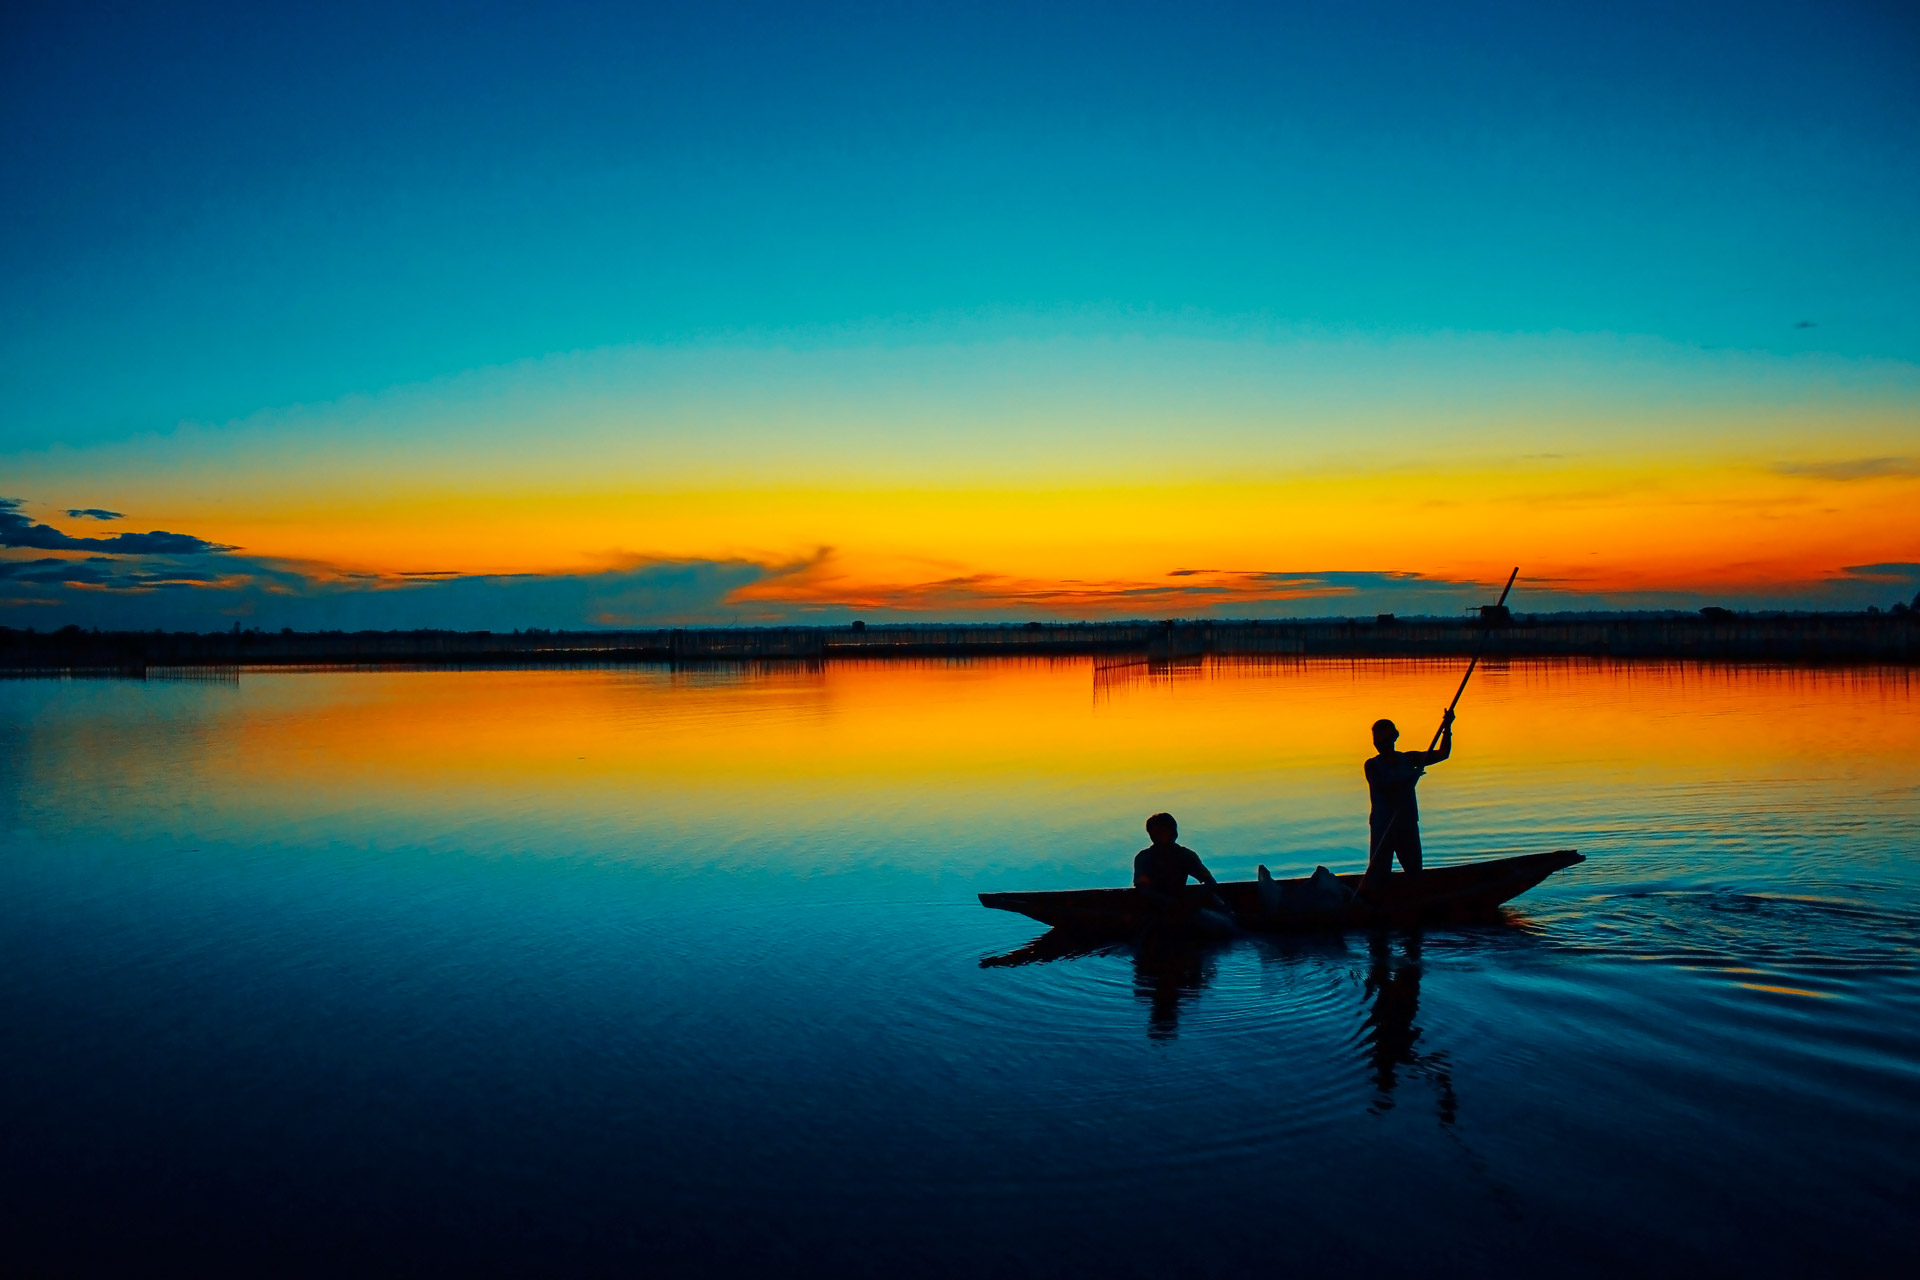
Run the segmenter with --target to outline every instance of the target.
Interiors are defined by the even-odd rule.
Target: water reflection
[[[317,1271],[762,1271],[796,1257],[848,1273],[1056,1274],[1067,1255],[1104,1276],[1193,1270],[1192,1232],[1152,1224],[1203,1221],[1214,1271],[1270,1270],[1278,1238],[1304,1269],[1389,1274],[1413,1241],[1440,1271],[1508,1276],[1549,1255],[1598,1277],[1660,1259],[1689,1274],[1885,1274],[1905,1255],[1920,1127],[1920,706],[1910,674],[1646,664],[1514,664],[1475,675],[1461,752],[1427,806],[1436,864],[1575,845],[1592,860],[1532,891],[1502,928],[1252,938],[1191,950],[1086,944],[975,906],[974,892],[1121,884],[1145,813],[1175,811],[1215,870],[1357,868],[1364,851],[1364,727],[1378,716],[1430,717],[1458,665],[1319,662],[1140,671],[1088,705],[1088,662],[670,672],[655,669],[243,675],[233,683],[0,681],[0,1122],[0,1220],[12,1273],[213,1272],[202,1254],[249,1230],[264,1274],[295,1256]],[[1387,1186],[1407,1186],[1388,1234],[1362,1212]]]
[[[1133,959],[1134,991],[1149,1007],[1147,1036],[1150,1040],[1167,1041],[1177,1038],[1179,1018],[1183,1006],[1195,1002],[1212,978],[1212,953],[1220,945],[1185,939],[1152,938],[1135,945]]]
[[[981,958],[979,964],[982,969],[1017,967],[1096,955],[1127,955],[1131,959],[1134,994],[1148,1006],[1147,1038],[1161,1042],[1177,1038],[1181,1012],[1202,994],[1213,977],[1214,957],[1224,944],[1209,940],[1151,937],[1129,943],[1092,942],[1070,931],[1055,928],[1010,952]]]
[[[1069,930],[1054,927],[1026,944],[1007,953],[982,957],[978,965],[984,969],[1014,967],[1099,954],[1110,954],[1122,948],[1121,944],[1090,942]]]
[[[1392,1109],[1403,1068],[1434,1085],[1439,1123],[1450,1126],[1455,1120],[1458,1106],[1448,1054],[1444,1051],[1425,1053],[1415,1048],[1423,1033],[1415,1021],[1419,1010],[1423,936],[1418,930],[1402,934],[1399,955],[1395,954],[1392,935],[1382,932],[1369,935],[1369,969],[1363,990],[1363,1004],[1368,1005],[1358,1040],[1370,1067],[1376,1096],[1367,1109],[1378,1116]]]
[[[1425,1032],[1418,1021],[1424,963],[1424,934],[1417,930],[1400,933],[1376,932],[1367,937],[1368,962],[1360,993],[1361,1026],[1356,1038],[1374,1092],[1366,1110],[1378,1116],[1395,1109],[1397,1091],[1407,1076],[1423,1080],[1433,1088],[1438,1123],[1450,1127],[1457,1119],[1459,1105],[1449,1051],[1418,1048]],[[1100,955],[1126,955],[1131,961],[1133,995],[1147,1007],[1146,1037],[1159,1043],[1179,1038],[1181,1016],[1197,1002],[1213,981],[1218,956],[1228,944],[1198,939],[1150,938],[1128,943],[1092,942],[1067,930],[1054,929],[1009,952],[980,958],[981,969],[1011,968]],[[1264,952],[1290,966],[1346,950],[1343,938],[1318,936],[1258,940]]]

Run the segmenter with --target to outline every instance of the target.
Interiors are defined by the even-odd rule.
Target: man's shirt
[[[1422,767],[1429,763],[1432,753],[1393,751],[1366,759],[1364,769],[1369,788],[1371,803],[1370,822],[1378,826],[1396,818],[1403,824],[1418,823],[1418,811],[1415,789]]]
[[[1140,851],[1136,856],[1134,867],[1136,885],[1144,876],[1148,890],[1169,896],[1176,895],[1190,876],[1197,880],[1202,879],[1203,863],[1193,851],[1176,843],[1164,845],[1156,844]]]

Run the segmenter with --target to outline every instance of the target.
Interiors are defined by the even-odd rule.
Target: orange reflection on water
[[[1203,794],[1236,810],[1280,796],[1314,810],[1355,806],[1369,723],[1383,714],[1401,723],[1406,745],[1423,746],[1462,669],[1452,662],[1213,662],[1174,672],[1143,668],[1130,680],[1082,661],[939,664],[835,664],[747,672],[654,670],[404,672],[244,676],[241,694],[210,738],[230,775],[254,785],[378,792],[471,791],[470,801],[556,789],[585,797],[635,790],[665,804],[691,791],[826,797],[865,790],[1011,790],[1138,794],[1126,813],[1158,796]],[[1804,671],[1667,664],[1519,663],[1482,669],[1463,704],[1457,757],[1429,782],[1425,794],[1506,786],[1581,788],[1735,778],[1805,778],[1839,767],[1856,780],[1906,786],[1920,741],[1910,674],[1903,671]]]
[[[1256,665],[1221,662],[1095,691],[1092,662],[974,662],[967,664],[841,664],[760,672],[406,672],[246,677],[246,685],[310,685],[296,696],[253,698],[233,726],[237,767],[254,773],[340,771],[368,779],[663,773],[675,777],[894,777],[956,773],[1210,773],[1358,759],[1367,749],[1367,725],[1384,713],[1404,725],[1404,748],[1427,736],[1462,669],[1451,662],[1306,662]],[[1692,771],[1701,764],[1747,768],[1843,753],[1852,761],[1911,759],[1920,739],[1906,672],[1804,672],[1687,666],[1515,664],[1481,670],[1461,709],[1461,758],[1496,764],[1563,762]]]
[[[264,770],[292,760],[404,776],[562,770],[584,755],[602,770],[629,766],[695,776],[744,770],[796,775],[1044,769],[1073,773],[1131,767],[1202,773],[1280,759],[1341,758],[1366,749],[1368,723],[1382,713],[1397,718],[1408,741],[1425,737],[1458,681],[1463,663],[1322,660],[1260,663],[1219,660],[1176,670],[1142,665],[1132,681],[1085,660],[958,663],[837,663],[756,670],[427,671],[288,675],[248,673],[247,687],[283,685],[247,702],[235,729],[247,744],[242,760]],[[1538,662],[1483,665],[1463,703],[1460,733],[1480,758],[1652,761],[1774,759],[1842,752],[1854,757],[1904,754],[1920,744],[1910,673],[1900,670],[1817,671],[1683,665]]]
[[[527,832],[525,845],[645,856],[650,828],[677,830],[678,849],[829,850],[857,841],[905,864],[950,856],[1077,865],[1110,880],[1148,813],[1167,808],[1223,875],[1250,875],[1254,861],[1304,869],[1357,857],[1367,803],[1360,770],[1372,720],[1386,715],[1404,726],[1403,744],[1423,747],[1463,668],[1459,662],[1213,661],[1172,668],[1075,660],[835,664],[678,672],[660,669],[248,673],[229,686],[100,688],[55,701],[26,758],[43,781],[28,793],[93,795],[100,820],[129,831],[269,833],[292,822],[370,846],[401,838],[463,848],[476,831]],[[1664,664],[1526,662],[1483,667],[1463,702],[1457,751],[1420,789],[1429,847],[1440,860],[1503,847],[1558,847],[1604,837],[1643,852],[1652,866],[1683,827],[1697,841],[1751,840],[1791,809],[1802,829],[1857,824],[1862,813],[1920,809],[1912,762],[1920,756],[1920,708],[1908,670],[1797,670]]]

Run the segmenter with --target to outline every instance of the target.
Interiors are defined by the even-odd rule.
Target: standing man
[[[1392,720],[1380,719],[1372,725],[1372,737],[1378,753],[1364,764],[1370,795],[1370,854],[1361,894],[1376,900],[1383,894],[1396,854],[1404,870],[1412,875],[1422,871],[1423,859],[1415,787],[1425,769],[1451,757],[1454,714],[1451,709],[1444,714],[1440,747],[1434,751],[1400,752],[1395,747],[1399,733]]]

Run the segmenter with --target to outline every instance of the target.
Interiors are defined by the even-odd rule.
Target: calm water
[[[1404,935],[1242,940],[1179,953],[1107,952],[1017,964],[1039,925],[976,905],[977,891],[1123,884],[1145,815],[1164,807],[1222,877],[1360,865],[1368,722],[1390,714],[1423,741],[1460,670],[1455,664],[1326,662],[1097,672],[1090,662],[859,666],[692,674],[653,670],[243,674],[237,681],[0,682],[0,1227],[12,1267],[110,1272],[215,1260],[280,1271],[412,1270],[1064,1275],[1493,1273],[1827,1274],[1910,1262],[1920,1175],[1920,683],[1911,672],[1536,664],[1484,671],[1465,702],[1456,758],[1422,784],[1429,860],[1575,846],[1590,857],[1519,900],[1503,926]]]

